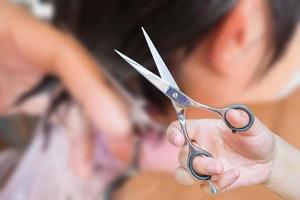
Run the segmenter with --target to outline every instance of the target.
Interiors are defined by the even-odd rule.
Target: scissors
[[[215,108],[198,102],[194,100],[190,97],[182,92],[175,81],[153,43],[142,26],[142,30],[147,43],[153,58],[160,74],[161,78],[154,74],[146,68],[130,58],[120,52],[115,50],[122,58],[136,70],[165,95],[171,100],[177,115],[181,128],[181,132],[183,133],[186,143],[189,147],[189,152],[187,162],[189,170],[192,176],[199,180],[208,181],[212,193],[215,194],[218,192],[216,187],[213,184],[211,180],[211,176],[197,173],[193,167],[193,161],[197,156],[206,157],[213,157],[209,152],[195,145],[189,136],[186,126],[186,118],[185,113],[188,108],[206,109],[215,113],[220,116],[233,133],[246,131],[251,128],[254,122],[254,116],[250,109],[246,106],[241,104],[234,104],[227,107],[221,108]],[[248,117],[248,122],[245,126],[241,127],[236,127],[230,123],[227,119],[227,112],[232,109],[234,109],[242,111],[246,113]]]
[[[114,89],[118,92],[119,96],[123,99],[130,109],[130,118],[133,125],[135,135],[133,145],[133,152],[132,159],[128,168],[118,176],[111,182],[109,184],[104,193],[99,195],[99,198],[106,200],[110,200],[114,199],[113,196],[115,191],[121,187],[127,180],[137,174],[139,170],[139,165],[141,144],[141,140],[144,135],[151,133],[156,134],[155,136],[160,137],[164,131],[166,127],[155,120],[146,110],[146,103],[143,99],[134,97],[134,95],[126,89],[121,84],[109,71],[104,68],[100,68],[105,77],[109,82]]]

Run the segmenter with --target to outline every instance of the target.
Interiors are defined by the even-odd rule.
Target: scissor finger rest
[[[193,166],[193,160],[197,157],[199,156],[204,157],[213,157],[212,155],[207,152],[201,151],[197,151],[191,147],[190,146],[190,150],[187,162],[189,170],[192,175],[193,176],[199,180],[206,181],[210,180],[211,176],[207,175],[203,175],[196,172]]]
[[[250,129],[252,126],[254,122],[254,116],[252,112],[247,106],[240,104],[235,104],[230,106],[226,109],[226,110],[223,118],[228,127],[232,130],[233,133],[246,131]],[[231,110],[232,109],[239,110],[246,113],[248,117],[248,122],[245,126],[241,127],[236,127],[229,122],[227,118],[227,114],[229,110]]]

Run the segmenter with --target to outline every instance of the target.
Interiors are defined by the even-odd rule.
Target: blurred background
[[[187,73],[184,69],[181,74],[187,75],[190,80],[195,81],[188,85],[184,86],[185,90],[194,97],[218,106],[240,100],[247,103],[254,104],[253,109],[257,111],[265,119],[266,123],[272,126],[276,124],[276,120],[271,117],[274,114],[272,110],[279,110],[283,108],[290,109],[286,112],[295,114],[300,105],[296,101],[298,100],[299,92],[290,101],[284,100],[290,95],[297,91],[300,84],[300,61],[297,54],[300,48],[299,28],[296,24],[294,29],[289,27],[292,30],[296,29],[296,35],[291,44],[290,50],[282,60],[279,60],[279,65],[292,65],[284,71],[284,67],[279,67],[280,70],[274,71],[273,76],[267,76],[265,83],[261,84],[261,90],[256,90],[255,86],[252,93],[252,90],[243,98],[239,96],[234,96],[230,97],[232,85],[237,85],[237,83],[233,83],[228,84],[228,95],[225,95],[224,102],[218,104],[222,98],[218,95],[212,96],[210,90],[222,93],[212,85],[198,84],[197,79],[192,73]],[[148,110],[151,114],[155,115],[157,110],[161,109],[166,113],[162,97],[150,86],[143,80],[136,78],[136,74],[132,71],[121,68],[119,67],[125,64],[120,61],[111,62],[108,60],[112,58],[116,60],[116,57],[111,55],[111,46],[118,43],[118,39],[114,40],[113,37],[118,35],[116,27],[112,27],[108,35],[104,34],[102,39],[96,41],[107,41],[107,47],[100,47],[93,44],[93,40],[88,37],[88,32],[93,33],[91,38],[97,38],[97,31],[93,31],[93,25],[98,21],[81,22],[86,29],[81,32],[80,27],[78,31],[76,26],[71,23],[70,27],[63,26],[59,27],[63,30],[71,31],[75,30],[73,34],[75,38],[78,37],[83,46],[88,47],[92,54],[96,55],[100,52],[104,54],[99,55],[101,62],[108,66],[108,71],[116,77],[125,88],[133,91],[137,91],[139,97],[144,95],[150,103],[154,102]],[[44,114],[38,115],[16,114],[11,114],[0,117],[0,184],[3,189],[15,170],[22,160],[22,157],[34,139],[34,134],[41,117]],[[161,197],[161,199],[183,199],[188,191],[191,195],[188,199],[215,199],[214,197],[200,196],[197,194],[198,188],[194,187],[188,188],[178,185],[172,177],[170,171],[166,173],[168,167],[154,163],[150,173],[141,173],[140,178],[134,179],[117,194],[117,199],[149,199]],[[66,22],[70,21],[69,17],[64,15],[64,9],[68,9],[68,7],[56,11],[53,1],[49,0],[14,0],[13,2],[27,10],[36,18],[46,23],[52,23],[55,14],[60,14]],[[198,63],[194,63],[198,60],[189,59],[185,62],[174,59],[174,53],[167,47],[173,47],[176,49],[188,40],[184,37],[181,42],[171,38],[168,42],[168,36],[165,34],[164,38],[160,38],[158,33],[154,33],[154,40],[162,40],[161,44],[157,44],[166,58],[168,64],[175,64],[179,63],[188,66],[192,69],[194,69],[199,73],[205,73],[197,70]],[[142,40],[142,33],[138,30],[131,35],[129,33],[127,37],[135,42],[132,46],[126,41],[119,46],[130,55],[134,55],[137,49],[140,52],[137,58],[152,69],[154,65],[149,55],[146,57],[147,51],[146,42],[144,46],[140,45]],[[100,181],[97,179],[89,182],[89,184],[86,184],[87,180],[81,182],[71,178],[66,178],[70,182],[75,181],[78,187],[84,185],[84,193],[99,194],[99,185],[94,182]],[[240,191],[235,191],[236,194],[251,199],[253,195],[244,196],[257,190],[262,194],[257,196],[258,199],[268,199],[272,200],[278,198],[263,189],[259,188],[255,188],[255,190],[247,189]],[[164,23],[150,24],[149,25],[150,32],[156,29],[160,29],[162,33],[168,33],[168,27],[165,28]],[[149,149],[157,147],[156,155],[160,155],[160,151],[165,152],[173,151],[168,147],[164,147],[160,148],[158,144],[164,143],[162,142],[156,142],[154,146],[145,146]],[[182,32],[187,32],[187,36],[194,37],[203,30],[188,30],[196,32],[189,34],[186,30],[186,24],[182,24]],[[133,23],[137,20],[135,27],[140,27],[140,20],[143,21],[145,19],[137,19],[133,18],[131,22]],[[296,146],[300,144],[299,138],[296,138],[287,136],[287,138],[294,140]],[[181,55],[185,55],[186,50],[181,51],[176,51],[176,55],[182,59]],[[216,197],[216,199],[233,199],[231,195]],[[143,2],[141,5],[131,6],[131,9],[136,9],[137,11],[143,7]],[[58,84],[55,77],[48,77],[52,84]],[[84,199],[81,193],[79,198],[75,197],[67,198],[63,197],[59,199]],[[156,10],[155,3],[153,5],[149,3],[149,11]],[[176,74],[175,76],[180,84],[185,80]],[[86,199],[102,199],[96,195],[91,195]],[[163,195],[165,184],[169,185],[166,196]],[[195,118],[199,117],[199,113],[191,113],[190,116]],[[169,120],[161,120],[164,126],[168,126]],[[238,72],[230,78],[235,78],[245,71]],[[121,22],[116,17],[116,21],[126,27],[126,22]],[[194,38],[190,42],[197,45],[198,40]],[[126,5],[119,3],[124,6],[117,9],[126,10]],[[132,195],[138,187],[140,192],[135,193],[137,195]],[[187,49],[195,49],[191,45],[187,45]],[[195,54],[202,54],[204,50],[199,50]],[[154,169],[160,169],[159,173],[153,173]],[[147,187],[143,194],[143,184],[145,184]],[[178,6],[188,3],[183,0]],[[38,197],[27,198],[25,197],[22,199],[38,199]],[[172,4],[172,1],[165,1],[167,5]],[[114,16],[108,16],[107,19],[115,19]],[[285,47],[279,45],[278,49],[285,49]],[[200,63],[201,66],[207,64],[206,61]],[[142,88],[136,86],[140,83],[143,84]],[[169,13],[171,15],[177,16],[178,13]],[[104,23],[103,27],[107,27],[111,26]],[[146,89],[147,93],[139,92]],[[200,112],[202,117],[207,115]],[[118,172],[123,171],[124,165],[121,171],[118,167]],[[172,24],[169,29],[177,25]],[[137,80],[130,80],[134,76]],[[156,156],[154,154],[148,162]],[[157,13],[158,19],[162,17]],[[281,76],[287,77],[280,80]],[[178,35],[180,35],[181,31],[177,31]],[[167,155],[159,161],[163,161]],[[168,7],[163,4],[162,8]],[[204,93],[210,94],[205,97]],[[200,56],[200,59],[207,60]],[[293,105],[292,108],[286,105]],[[128,5],[132,2],[128,0]],[[191,19],[196,16],[191,15]],[[294,121],[298,117],[293,117]],[[177,157],[174,152],[173,157]],[[174,159],[170,163],[174,164]],[[60,1],[55,2],[59,5]],[[269,91],[270,96],[266,95]],[[219,73],[228,73],[223,71]],[[271,86],[269,83],[275,83]],[[70,188],[68,192],[73,191]],[[114,164],[115,167],[120,165]],[[177,195],[174,190],[178,191]],[[107,59],[101,60],[103,57]],[[103,140],[92,138],[95,140]],[[108,158],[108,163],[111,162]],[[96,191],[91,192],[93,189]],[[219,70],[217,68],[213,70]],[[292,102],[290,104],[286,102]],[[170,165],[168,163],[164,165]],[[146,10],[145,13],[149,12]],[[146,14],[144,17],[147,18]],[[102,188],[104,187],[100,184]]]

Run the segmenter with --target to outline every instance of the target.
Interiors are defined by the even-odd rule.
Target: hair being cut
[[[117,49],[130,56],[134,56],[140,62],[148,66],[155,66],[150,61],[150,55],[140,30],[141,25],[145,27],[169,66],[173,66],[191,52],[197,43],[205,38],[205,35],[215,28],[237,4],[237,0],[191,0],[189,1],[183,0],[90,0],[52,0],[56,10],[53,24],[59,28],[66,29],[75,35],[105,66],[116,74],[120,80],[127,79],[122,76],[135,73],[128,68],[124,69],[120,68],[121,64],[116,62],[121,60],[114,54],[113,49]],[[272,18],[271,43],[270,49],[272,52],[272,61],[275,62],[284,52],[298,24],[300,9],[300,0],[269,0],[265,2],[269,5]],[[161,102],[162,95],[156,95],[157,91],[147,84],[141,79],[141,84],[149,100],[153,102]],[[47,81],[43,81],[34,91],[23,96],[23,100],[31,95],[47,88],[47,84],[51,84],[58,81],[55,77],[49,78],[48,76]],[[176,68],[171,67],[171,71],[176,75]],[[183,56],[179,58],[177,52],[180,51]]]

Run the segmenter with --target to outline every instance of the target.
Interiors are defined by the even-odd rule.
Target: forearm
[[[274,163],[273,171],[272,171],[270,180],[268,181],[267,186],[270,190],[277,194],[284,199],[289,200],[298,200],[300,197],[300,151],[277,136],[276,139],[276,157]]]

